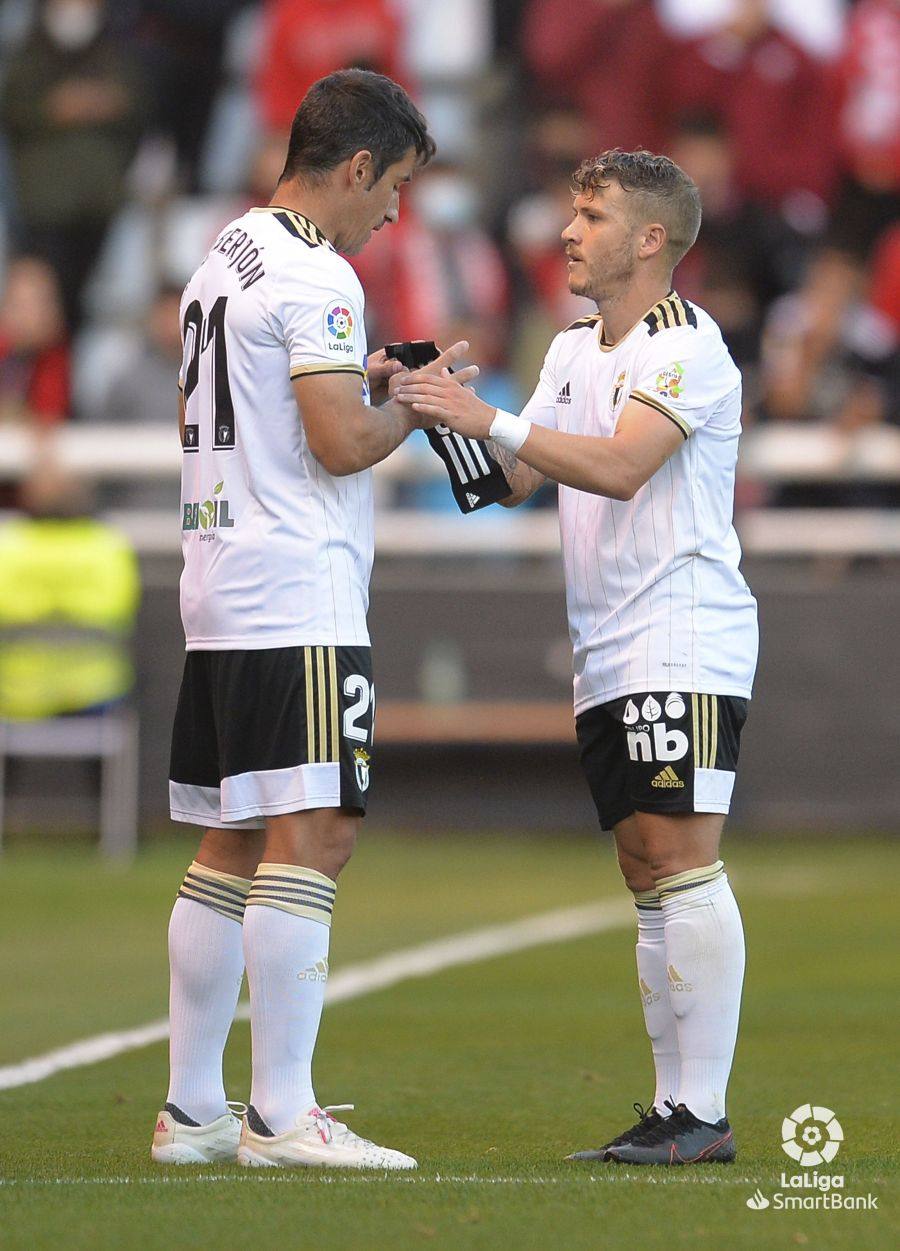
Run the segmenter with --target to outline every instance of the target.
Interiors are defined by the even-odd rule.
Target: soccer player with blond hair
[[[655,1094],[635,1125],[597,1149],[575,1152],[573,1159],[669,1164],[733,1161],[736,1150],[724,1103],[737,1034],[744,968],[744,928],[719,852],[756,664],[758,641],[756,604],[739,570],[740,548],[732,523],[735,470],[741,422],[741,379],[712,317],[676,294],[672,272],[696,239],[702,214],[698,190],[687,174],[665,156],[612,150],[584,162],[574,176],[573,219],[563,232],[570,291],[594,300],[598,312],[572,323],[549,347],[536,390],[520,416],[495,410],[447,373],[408,375],[396,395],[421,416],[470,437],[489,439],[511,487],[506,506],[523,502],[548,478],[559,484],[560,526],[573,657],[576,727],[582,763],[603,828],[613,831],[622,874],[636,901],[638,985],[655,1066]]]

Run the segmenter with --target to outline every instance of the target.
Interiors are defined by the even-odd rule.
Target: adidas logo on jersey
[[[679,778],[670,765],[665,767],[651,782],[651,786],[656,788],[673,789],[684,788],[685,782]]]
[[[471,492],[466,492],[466,499],[470,507],[474,508],[480,501],[480,496]]]
[[[556,403],[561,404],[571,404],[570,383],[567,381],[561,389],[556,398]]]
[[[322,958],[313,966],[308,967],[298,974],[298,980],[305,980],[313,982],[327,982],[329,969],[327,958]]]

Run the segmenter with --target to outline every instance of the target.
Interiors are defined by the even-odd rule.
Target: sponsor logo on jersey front
[[[214,539],[216,530],[232,528],[236,520],[231,516],[229,500],[223,497],[224,479],[213,487],[210,498],[203,501],[192,501],[183,503],[182,531],[199,531],[201,541]]]
[[[684,381],[684,369],[681,363],[676,361],[657,374],[654,390],[656,394],[668,399],[678,399],[682,394],[685,388]]]
[[[329,352],[341,355],[349,355],[353,353],[354,347],[354,319],[351,311],[346,305],[336,304],[327,307],[324,314],[325,338],[325,346]]]

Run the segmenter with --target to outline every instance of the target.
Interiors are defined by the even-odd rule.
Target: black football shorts
[[[372,764],[374,701],[370,647],[318,645],[242,651],[192,651],[187,654],[173,730],[170,772],[170,807],[172,820],[217,828],[262,828],[265,817],[323,807],[341,807],[365,814]]]
[[[728,813],[739,752],[740,735],[747,716],[748,699],[688,692],[640,692],[588,709],[575,718],[581,761],[603,829],[609,829],[634,812],[683,813],[699,812]]]

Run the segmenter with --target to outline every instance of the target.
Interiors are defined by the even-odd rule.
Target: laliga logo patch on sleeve
[[[324,336],[326,349],[334,354],[345,355],[353,354],[354,322],[352,312],[347,306],[340,304],[335,304],[327,307],[323,315],[324,325]]]
[[[656,393],[665,398],[678,399],[684,391],[684,369],[681,363],[675,362],[658,373],[654,389]]]

